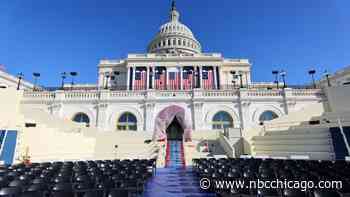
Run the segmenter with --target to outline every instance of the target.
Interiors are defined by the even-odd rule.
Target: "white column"
[[[130,72],[131,68],[129,66],[127,69],[127,85],[126,83],[127,90],[130,90]]]
[[[132,80],[132,85],[131,90],[134,90],[135,76],[136,72],[136,68],[137,67],[133,66]]]
[[[152,77],[152,89],[155,89],[155,85],[154,87],[155,83],[155,78],[156,72],[156,68],[154,65],[152,68],[152,74],[153,72]]]
[[[213,66],[213,70],[214,80],[214,89],[218,89],[217,76],[217,66]]]
[[[200,82],[199,86],[200,84],[199,88],[202,88],[203,86],[202,73],[203,69],[202,71],[202,66],[199,66],[199,74],[200,80],[199,80]]]
[[[149,88],[149,84],[150,80],[149,77],[150,73],[150,69],[148,65],[147,67],[146,76],[147,74],[146,79],[147,79],[146,82],[146,90],[150,89]]]
[[[168,70],[166,66],[165,70],[166,68],[165,73],[166,80],[165,89],[168,89],[169,79]]]
[[[180,89],[183,90],[183,67],[180,67]]]
[[[222,79],[220,66],[217,66],[217,75],[218,79],[217,82],[217,88],[220,89],[221,87],[220,88],[221,84],[221,79]]]

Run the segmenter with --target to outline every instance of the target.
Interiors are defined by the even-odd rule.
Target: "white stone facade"
[[[273,112],[274,116],[280,117],[290,112],[299,110],[310,104],[322,102],[326,99],[321,89],[281,89],[267,88],[251,87],[251,65],[247,59],[231,59],[222,57],[220,53],[201,53],[201,46],[188,27],[179,22],[179,14],[173,4],[170,14],[170,21],[161,27],[158,33],[148,47],[148,52],[144,54],[129,54],[126,59],[118,60],[101,60],[98,66],[99,74],[97,88],[92,90],[84,89],[80,90],[36,91],[25,91],[22,104],[46,110],[50,113],[62,118],[73,120],[77,114],[84,114],[88,117],[90,126],[94,126],[105,132],[115,132],[123,130],[130,130],[124,132],[144,132],[153,133],[155,129],[155,122],[159,112],[170,106],[175,105],[181,107],[189,118],[193,132],[198,132],[219,129],[223,128],[212,126],[219,123],[213,118],[220,112],[224,112],[231,117],[232,123],[225,120],[221,121],[233,128],[249,128],[260,123],[261,115],[267,111]],[[157,88],[155,84],[155,73],[160,66],[164,70],[166,87],[162,89]],[[180,77],[178,88],[170,87],[168,77],[175,69]],[[193,75],[193,84],[185,89],[183,73],[188,68]],[[145,78],[142,78],[144,86],[135,90],[136,71],[145,73]],[[204,80],[210,78],[204,76],[203,69],[211,69],[212,75],[212,80],[209,88],[204,86]],[[124,118],[129,119],[136,125],[120,124],[119,120]],[[127,113],[133,115],[129,117],[121,116]],[[130,131],[136,129],[129,129],[137,127],[136,131]]]
[[[153,132],[155,119],[161,110],[172,105],[176,105],[181,107],[190,115],[194,131],[204,131],[213,129],[212,122],[214,115],[218,112],[223,111],[229,113],[233,119],[233,124],[235,128],[241,128],[250,127],[259,124],[259,118],[262,113],[266,111],[272,111],[279,116],[283,116],[290,111],[296,111],[310,104],[322,102],[325,98],[321,89],[305,89],[301,90],[297,89],[273,90],[254,89],[228,90],[207,90],[196,89],[188,91],[159,91],[155,90],[137,91],[128,91],[124,90],[118,91],[105,90],[73,91],[40,92],[32,92],[28,91],[24,93],[22,104],[29,104],[35,108],[41,108],[64,119],[73,119],[76,114],[83,113],[89,117],[91,126],[96,126],[102,130],[111,132],[118,131],[117,126],[117,120],[123,113],[128,112],[132,113],[137,119],[137,132]]]

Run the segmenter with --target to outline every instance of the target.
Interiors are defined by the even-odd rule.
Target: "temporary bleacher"
[[[330,160],[334,159],[334,155],[333,146],[330,133],[328,128],[318,128],[302,127],[293,130],[267,131],[261,136],[254,136],[252,145],[253,150],[257,156],[265,155],[271,157],[289,157],[295,155],[303,156],[307,156],[311,159],[315,159]]]

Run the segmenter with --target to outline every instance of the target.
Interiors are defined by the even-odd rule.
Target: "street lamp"
[[[75,77],[79,74],[76,72],[70,72],[70,76],[72,77],[71,86],[72,91],[73,90],[74,82],[74,77]]]
[[[316,70],[312,69],[308,71],[308,74],[311,76],[312,80],[313,87],[316,88],[316,84],[315,81],[314,76],[316,72]]]
[[[328,87],[331,87],[330,78],[329,80],[330,73],[326,70],[325,69],[324,74],[325,78],[326,76],[327,82]]]
[[[21,72],[17,74],[18,82],[17,86],[17,90],[20,90],[20,87],[21,81],[24,76],[25,75]]]
[[[236,71],[231,70],[230,73],[232,76],[232,83],[234,84],[234,88],[235,88],[236,81],[235,80],[237,76],[236,73]],[[229,86],[229,84],[226,85]],[[234,80],[235,82],[233,83]],[[228,87],[227,86],[227,88],[228,88]]]
[[[243,75],[241,71],[240,71],[238,75],[240,78],[240,88],[243,88]]]
[[[110,76],[110,73],[106,72],[105,75],[106,78],[105,89],[108,89],[108,84]]]
[[[66,79],[67,75],[67,73],[66,72],[62,72],[61,75],[62,80],[61,85],[61,89],[64,90],[64,80]]]
[[[274,81],[276,84],[278,90],[279,88],[279,82],[278,77],[279,71],[277,70],[273,70],[272,73],[275,77],[275,81]]]
[[[34,85],[33,90],[36,90],[37,83],[39,76],[40,78],[40,73],[35,72],[33,73],[34,81]]]
[[[283,88],[286,88],[286,80],[285,79],[286,75],[286,71],[282,70],[281,69],[280,74],[281,75],[283,82]]]

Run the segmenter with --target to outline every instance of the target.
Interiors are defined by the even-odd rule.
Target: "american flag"
[[[180,88],[180,73],[178,72],[169,72],[169,89],[174,90],[179,90]]]
[[[166,89],[165,88],[166,82],[165,76],[165,72],[163,70],[159,70],[155,72],[155,89],[162,90]]]
[[[146,84],[146,73],[143,69],[142,71],[136,71],[135,75],[134,86],[134,90],[143,90],[147,87],[145,86]]]
[[[183,74],[183,79],[182,81],[183,85],[183,89],[186,90],[192,89],[193,79],[193,71],[191,70],[185,70]]]
[[[203,70],[202,77],[203,88],[206,89],[213,89],[213,81],[214,83],[213,76],[213,71],[209,69],[205,70]]]

